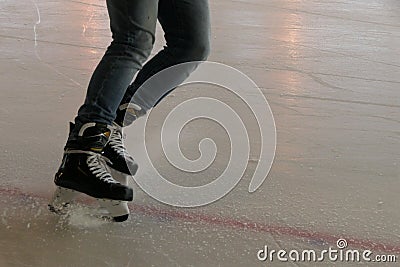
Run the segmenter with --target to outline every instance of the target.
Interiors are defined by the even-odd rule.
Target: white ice
[[[139,191],[136,200],[130,206],[132,217],[124,224],[106,223],[85,216],[85,207],[94,203],[83,196],[78,202],[83,208],[76,208],[70,217],[60,217],[50,213],[45,207],[54,189],[52,180],[60,160],[69,124],[83,100],[90,75],[111,40],[105,1],[95,0],[70,1],[56,0],[0,0],[0,137],[0,266],[267,266],[257,260],[257,251],[267,245],[272,249],[324,249],[335,244],[336,239],[345,237],[351,249],[370,249],[376,254],[400,254],[400,209],[400,2],[396,0],[332,1],[265,0],[211,1],[212,21],[212,52],[209,59],[229,65],[245,73],[257,83],[268,100],[274,115],[277,129],[277,151],[272,170],[261,188],[254,193],[248,193],[248,186],[259,156],[259,136],[255,120],[241,101],[216,86],[196,85],[179,88],[154,110],[154,121],[149,124],[153,146],[159,144],[157,132],[164,114],[182,101],[197,96],[218,97],[225,100],[245,120],[251,145],[250,159],[244,176],[235,189],[222,199],[204,207],[189,209],[175,208],[157,202],[131,183]],[[229,156],[229,140],[222,129],[210,121],[194,121],[185,128],[181,137],[182,150],[190,159],[198,156],[198,141],[206,137],[212,138],[218,146],[216,161],[208,170],[199,174],[188,174],[177,171],[154,149],[159,170],[173,182],[189,186],[206,184],[222,172]],[[155,52],[163,46],[162,31],[158,28]],[[326,261],[318,264],[329,266],[345,264]],[[315,266],[316,263],[295,263],[302,266]],[[271,265],[285,266],[289,264],[275,261]],[[203,129],[208,129],[205,137]]]

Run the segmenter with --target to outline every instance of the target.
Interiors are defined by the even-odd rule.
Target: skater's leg
[[[116,126],[118,130],[113,133],[104,151],[104,155],[113,163],[113,167],[120,172],[127,174],[134,175],[137,169],[137,165],[134,160],[127,152],[122,143],[122,126],[126,126],[133,122],[136,118],[145,114],[147,110],[155,106],[161,98],[169,92],[170,88],[174,88],[183,82],[197,66],[199,61],[206,60],[209,52],[210,34],[210,23],[208,1],[204,0],[188,1],[190,0],[160,0],[158,18],[165,32],[166,46],[160,52],[144,65],[143,69],[139,72],[133,84],[127,90],[117,110]],[[167,68],[183,62],[197,62],[179,68],[175,75],[169,76],[161,81],[156,82],[156,85],[149,88],[141,88],[138,92],[137,90],[142,84],[155,74]]]
[[[171,85],[165,87],[159,86],[138,89],[142,84],[152,76],[162,70],[180,63],[189,62],[202,61],[206,60],[210,49],[210,21],[208,0],[160,0],[158,17],[165,33],[166,45],[162,50],[143,66],[143,68],[138,74],[135,80],[127,90],[118,108],[116,123],[125,126],[129,124],[136,118],[145,114],[147,110],[155,106],[161,98],[169,92]],[[184,81],[195,68],[198,64],[188,64],[172,77],[169,77],[172,87],[176,87]],[[136,105],[128,105],[128,103],[133,103]]]
[[[134,75],[141,67],[150,54],[154,43],[154,36],[158,11],[158,0],[107,0],[107,6],[110,19],[110,25],[113,39],[105,54],[93,73],[89,84],[85,101],[79,110],[78,115],[75,119],[76,124],[78,128],[83,124],[89,122],[98,122],[111,125],[116,116],[115,112],[124,94]]]
[[[154,35],[157,18],[158,0],[138,0],[134,1],[122,0],[107,0],[111,28],[113,40],[93,74],[89,85],[85,101],[79,110],[78,115],[75,119],[76,125],[71,127],[70,134],[65,149],[63,160],[54,180],[58,188],[51,205],[54,209],[54,205],[64,203],[59,199],[64,197],[69,201],[72,194],[64,194],[70,190],[84,193],[95,198],[111,200],[113,207],[122,201],[131,201],[133,197],[133,190],[127,186],[120,183],[113,178],[108,171],[101,154],[112,131],[111,125],[116,116],[115,112],[133,76],[150,54],[154,41]],[[110,210],[111,216],[115,210]],[[128,217],[123,215],[123,219]]]

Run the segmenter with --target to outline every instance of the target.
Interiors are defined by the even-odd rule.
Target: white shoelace
[[[125,157],[126,153],[126,149],[123,144],[123,134],[121,130],[122,129],[114,129],[109,139],[109,143],[113,149],[114,150],[120,155]]]
[[[79,154],[84,153],[89,155],[87,159],[86,160],[86,164],[87,164],[90,171],[98,178],[102,181],[106,182],[107,183],[118,183],[110,174],[107,170],[106,165],[106,161],[110,161],[101,155],[101,154],[83,150],[69,150],[64,153],[73,154]]]
[[[89,155],[86,161],[90,171],[98,178],[103,181],[107,183],[119,183],[115,180],[114,180],[112,176],[110,175],[105,166],[104,159],[100,154],[88,152]]]

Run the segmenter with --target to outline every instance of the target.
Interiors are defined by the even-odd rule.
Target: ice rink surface
[[[295,262],[259,262],[256,253],[266,245],[271,249],[299,250],[312,249],[319,251],[335,246],[338,238],[346,239],[350,249],[371,250],[373,254],[400,255],[400,4],[399,0],[325,1],[270,0],[211,1],[212,21],[212,52],[209,59],[229,65],[245,73],[257,83],[271,106],[277,127],[277,149],[274,164],[266,181],[255,193],[248,193],[248,186],[259,156],[259,134],[253,118],[239,100],[216,87],[201,85],[180,87],[154,110],[154,122],[150,124],[150,137],[157,141],[158,119],[182,100],[200,96],[221,97],[246,121],[251,144],[250,160],[241,182],[227,195],[217,202],[198,208],[175,208],[155,201],[136,186],[137,198],[130,206],[132,215],[127,223],[115,224],[87,217],[84,208],[93,202],[83,197],[68,218],[49,213],[46,206],[54,190],[53,177],[59,164],[70,121],[83,100],[89,78],[110,40],[105,2],[97,0],[68,1],[56,0],[0,0],[0,78],[1,82],[0,113],[0,266],[320,266],[395,266],[394,263]],[[210,182],[223,171],[229,156],[229,140],[222,129],[210,121],[194,121],[186,127],[181,136],[182,151],[190,158],[198,158],[198,141],[206,137],[213,138],[218,147],[217,159],[206,173],[192,174],[176,171],[161,155],[156,160],[159,170],[177,184],[200,185]],[[163,46],[162,33],[159,28],[154,53]]]

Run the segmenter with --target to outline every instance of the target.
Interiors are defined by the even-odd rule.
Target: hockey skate
[[[109,167],[122,176],[131,176],[135,175],[138,169],[138,165],[133,158],[128,152],[124,146],[123,142],[124,136],[122,131],[122,127],[115,123],[113,124],[113,130],[109,139],[102,153],[104,157],[108,159],[107,163]]]
[[[108,216],[119,222],[124,221],[129,217],[129,210],[126,202],[133,200],[133,189],[127,186],[127,180],[120,181],[114,179],[107,169],[106,159],[101,154],[110,136],[112,131],[111,127],[97,123],[86,123],[80,128],[76,138],[70,138],[66,145],[61,166],[55,176],[54,181],[57,187],[52,200],[49,205],[49,209],[54,212],[62,212],[65,208],[80,192],[97,199],[101,206],[105,208],[108,212]],[[71,123],[71,132],[75,126]]]

